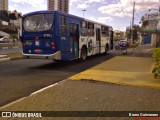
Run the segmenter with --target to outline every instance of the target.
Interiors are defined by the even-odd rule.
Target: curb
[[[14,49],[23,48],[18,46],[13,46],[11,47],[0,47],[0,49],[4,50],[7,49]]]
[[[16,60],[23,59],[23,56],[18,56],[20,57],[13,57],[9,59],[11,60]]]
[[[23,59],[23,56],[19,56],[19,57],[5,58],[0,58],[0,64],[2,62],[6,62],[10,61],[15,60]]]
[[[7,62],[11,60],[11,58],[2,58],[1,57],[0,62]]]
[[[2,47],[1,49],[3,50],[8,49],[10,48],[8,47]]]
[[[8,56],[6,55],[0,54],[0,58],[4,58]]]

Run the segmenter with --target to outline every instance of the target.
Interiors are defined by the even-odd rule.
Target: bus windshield
[[[24,20],[23,24],[25,31],[30,32],[37,32],[50,30],[52,26],[54,17],[53,14],[35,14],[37,15],[33,15],[25,17]]]

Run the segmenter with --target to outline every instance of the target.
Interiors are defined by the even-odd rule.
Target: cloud
[[[13,2],[17,4],[17,3],[20,4],[28,4],[35,8],[39,8],[43,10],[47,8],[48,7],[44,4],[46,4],[46,0],[11,0],[9,1]]]
[[[103,2],[107,3],[106,2],[105,0],[70,0],[70,5],[72,6],[74,4],[87,4],[85,5],[89,6],[93,3],[105,3]]]
[[[130,8],[125,8],[125,10],[121,4],[111,4],[107,6],[103,6],[99,8],[98,7],[98,11],[99,11],[104,14],[109,14],[107,15],[122,17],[127,16],[131,16],[132,15],[131,10]]]
[[[88,8],[88,5],[84,4],[79,4],[78,3],[77,8],[84,9]]]
[[[103,2],[104,2],[104,0],[88,0],[88,3],[98,2],[96,3],[100,2],[98,3]]]
[[[110,4],[108,5],[99,7],[98,10],[99,11],[104,14],[107,14],[108,15],[121,17],[128,16],[132,16],[133,6],[134,1],[136,2],[136,11],[143,11],[150,8],[158,8],[158,6],[160,3],[160,1],[158,0],[151,0],[153,1],[149,0],[121,0],[119,2]]]
[[[77,3],[79,1],[77,0],[70,0],[70,6],[74,5],[73,4],[73,3]]]
[[[112,17],[101,17],[97,18],[93,17],[91,17],[88,19],[99,22],[100,23],[106,24],[114,20],[113,19]]]

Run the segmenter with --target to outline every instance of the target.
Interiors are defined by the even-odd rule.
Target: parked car
[[[2,37],[4,38],[0,38],[0,42],[3,43],[5,43],[9,42],[9,38],[6,38]]]
[[[129,43],[127,40],[121,40],[117,42],[115,46],[115,49],[118,50],[125,50],[127,47]]]

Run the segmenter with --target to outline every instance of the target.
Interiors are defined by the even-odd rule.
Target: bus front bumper
[[[53,54],[44,54],[46,55],[40,54],[27,54],[23,53],[24,58],[35,59],[48,59],[57,60],[61,60],[61,52],[59,51]]]

